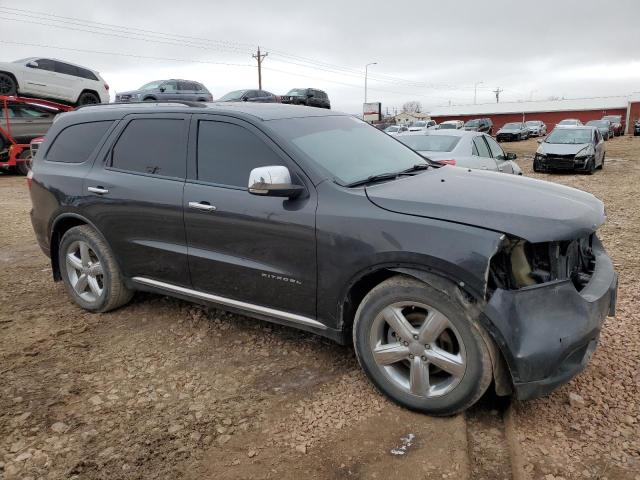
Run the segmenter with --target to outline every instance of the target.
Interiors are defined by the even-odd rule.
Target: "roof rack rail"
[[[159,100],[161,101],[153,100],[155,101],[131,102],[121,102],[105,103],[87,104],[76,107],[76,110],[86,107],[108,106],[117,105],[136,105],[163,104],[167,105],[173,104],[182,105],[194,108],[204,107],[206,106],[203,102],[191,101],[187,101],[177,100],[171,101],[167,100],[165,101]]]

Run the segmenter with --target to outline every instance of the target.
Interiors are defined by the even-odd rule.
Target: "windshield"
[[[528,126],[540,126],[542,122],[540,121],[527,121],[526,124]]]
[[[279,135],[292,144],[311,162],[322,169],[343,185],[366,179],[371,176],[387,173],[398,172],[411,168],[418,164],[426,164],[425,159],[390,136],[358,119],[347,116],[321,116],[291,119],[273,120],[268,123]]]
[[[383,131],[388,132],[398,132],[400,129],[400,127],[396,126],[389,126]]]
[[[590,143],[592,136],[592,130],[581,128],[569,129],[565,128],[563,129],[556,129],[546,138],[545,143],[556,144],[579,144]]]
[[[154,81],[146,84],[139,88],[139,90],[151,90],[158,89],[163,82],[164,84],[164,81]]]
[[[241,100],[243,96],[247,90],[236,90],[238,91],[233,91],[226,94],[217,101],[230,101]]]
[[[517,123],[508,123],[504,125],[503,129],[506,130],[517,130],[521,129],[522,125],[523,124]]]
[[[10,63],[26,63],[26,62],[34,60],[34,57],[29,57],[27,58],[26,58],[15,60],[12,62]]]
[[[561,120],[563,121],[559,122],[559,125],[575,125],[577,124],[577,120],[569,119],[565,119],[567,120]]]
[[[424,121],[415,121],[417,122],[412,122],[414,123],[410,126],[413,127],[423,127],[427,126],[427,123]]]
[[[475,127],[480,125],[480,120],[471,120],[467,122],[466,122],[465,126],[468,127]]]
[[[447,135],[402,135],[397,137],[400,141],[414,150],[419,151],[444,152],[451,152],[460,141],[460,137]]]
[[[456,124],[443,123],[438,126],[439,129],[455,129],[457,128]]]
[[[306,94],[306,89],[294,88],[295,89],[291,89],[286,95],[291,96],[305,96]]]
[[[589,126],[594,126],[603,128],[608,127],[609,127],[610,123],[608,120],[594,120],[587,122],[588,127]]]
[[[618,123],[621,121],[621,117],[619,116],[605,116],[604,115],[603,120],[608,120],[612,122],[613,123]]]

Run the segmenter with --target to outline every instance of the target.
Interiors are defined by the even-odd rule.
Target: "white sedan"
[[[109,103],[109,87],[98,73],[84,67],[53,59],[32,57],[11,62],[0,62],[0,95],[18,95],[30,97],[54,99],[76,105],[103,103]]]

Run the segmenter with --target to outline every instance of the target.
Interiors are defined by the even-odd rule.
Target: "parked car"
[[[599,129],[602,136],[605,141],[610,139],[614,137],[614,130],[613,126],[609,120],[592,120],[587,122],[586,126],[592,126]]]
[[[384,129],[384,132],[390,135],[397,135],[401,133],[408,132],[408,127],[404,125],[391,125]]]
[[[640,118],[638,121],[637,119],[634,125],[634,136],[639,136],[640,134]]]
[[[529,138],[529,130],[526,124],[522,122],[512,122],[504,125],[497,133],[496,138],[498,142],[507,141],[512,141],[525,140]]]
[[[76,105],[103,103],[109,103],[109,86],[97,72],[84,67],[55,59],[35,57],[31,57],[10,62],[0,62],[0,95],[16,95],[57,100]]]
[[[547,134],[547,127],[545,123],[541,121],[537,120],[525,121],[527,127],[529,131],[529,136],[543,136]]]
[[[328,95],[322,90],[310,88],[293,88],[286,95],[282,96],[282,103],[286,104],[303,105],[322,108],[330,109],[330,101]]]
[[[554,170],[564,170],[581,171],[592,175],[596,169],[603,169],[606,155],[603,138],[598,128],[590,126],[574,127],[556,128],[542,141],[534,157],[533,168],[534,172],[546,172]]]
[[[400,142],[351,115],[299,107],[293,119],[289,105],[244,104],[173,105],[91,106],[64,115],[53,125],[33,162],[31,175],[32,223],[39,246],[52,260],[53,279],[62,281],[70,299],[89,312],[106,312],[127,304],[137,289],[215,306],[314,332],[344,344],[353,342],[358,361],[379,390],[404,407],[438,415],[449,415],[472,406],[493,382],[499,395],[514,391],[519,400],[545,395],[580,372],[592,357],[605,316],[614,314],[618,276],[596,233],[605,220],[604,204],[591,194],[557,184],[521,177],[432,164]]]
[[[523,170],[513,161],[518,157],[512,153],[506,154],[495,140],[489,135],[479,132],[460,130],[438,130],[440,131],[419,132],[415,133],[411,132],[396,136],[398,140],[432,161],[442,164],[455,165],[461,167],[486,170],[521,175]]]
[[[135,90],[117,93],[114,100],[118,103],[122,102],[159,101],[192,101],[209,102],[213,100],[211,93],[200,83],[190,80],[170,79],[168,80],[157,80],[148,83]]]
[[[480,118],[478,119],[474,119],[467,121],[464,125],[465,130],[481,132],[487,133],[491,136],[493,129],[493,124],[491,118]]]
[[[408,130],[411,132],[417,132],[424,131],[435,128],[438,124],[433,120],[419,120],[421,121],[416,121],[409,125]]]
[[[34,138],[45,135],[53,122],[54,117],[61,111],[55,109],[35,104],[19,103],[8,103],[5,110],[4,104],[0,101],[0,127],[7,131],[7,116],[9,120],[9,129],[13,138],[20,144],[28,144]],[[0,134],[0,152],[6,148],[8,141]]]
[[[614,133],[615,136],[619,136],[624,134],[624,126],[623,121],[621,115],[608,115],[602,117],[602,120],[606,120],[610,121],[613,127]]]
[[[582,126],[583,124],[580,120],[576,119],[564,119],[557,123],[557,126],[567,126],[571,127],[576,126]]]
[[[438,130],[439,129],[462,129],[464,125],[464,122],[460,120],[451,120],[447,121],[444,121],[437,125]]]
[[[278,102],[278,97],[272,93],[264,90],[236,90],[226,94],[217,100],[219,102],[238,102],[242,101],[247,102],[270,103],[274,103]]]

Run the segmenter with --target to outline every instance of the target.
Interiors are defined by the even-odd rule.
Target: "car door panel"
[[[182,204],[186,163],[186,150],[189,115],[131,115],[122,121],[99,156],[84,182],[84,192],[89,192],[84,210],[110,245],[126,278],[144,277],[186,287],[190,287]],[[163,149],[171,152],[171,161],[182,164],[182,178],[161,176],[139,171],[129,171],[122,168],[122,159],[136,161],[145,155],[160,157]],[[158,124],[153,124],[158,135],[135,135],[138,146],[131,147],[127,136],[127,128],[135,122],[147,119],[173,121],[168,131],[165,126],[158,130]],[[172,145],[165,145],[160,140],[156,146],[146,140],[163,138]],[[89,188],[107,191],[102,194],[92,194]],[[118,164],[112,164],[115,158],[118,154]]]
[[[204,137],[206,129],[198,126],[198,122],[215,123],[206,127],[211,133],[222,124],[246,129],[275,154],[272,161],[288,167],[302,181],[302,174],[270,140],[254,127],[244,122],[204,115],[195,117],[191,128],[189,158],[189,179],[185,185],[184,200],[184,215],[189,255],[189,267],[194,288],[200,291],[242,301],[311,317],[315,316],[316,265],[315,248],[315,214],[317,202],[315,190],[309,181],[307,187],[308,193],[296,199],[250,195],[247,188],[203,182],[197,178],[198,146],[198,129]],[[199,208],[193,208],[194,204],[209,205],[216,211],[206,211]],[[203,152],[200,162],[209,161]],[[255,138],[250,136],[250,142],[255,142]]]
[[[498,166],[496,162],[492,157],[488,146],[481,135],[474,137],[472,142],[474,147],[472,154],[473,163],[478,166],[468,168],[475,168],[485,170],[496,171],[498,170]]]
[[[506,155],[504,151],[500,145],[488,135],[484,135],[483,137],[488,146],[492,156],[497,166],[497,170],[501,172],[506,173],[513,174],[514,170],[512,162],[506,159]]]

